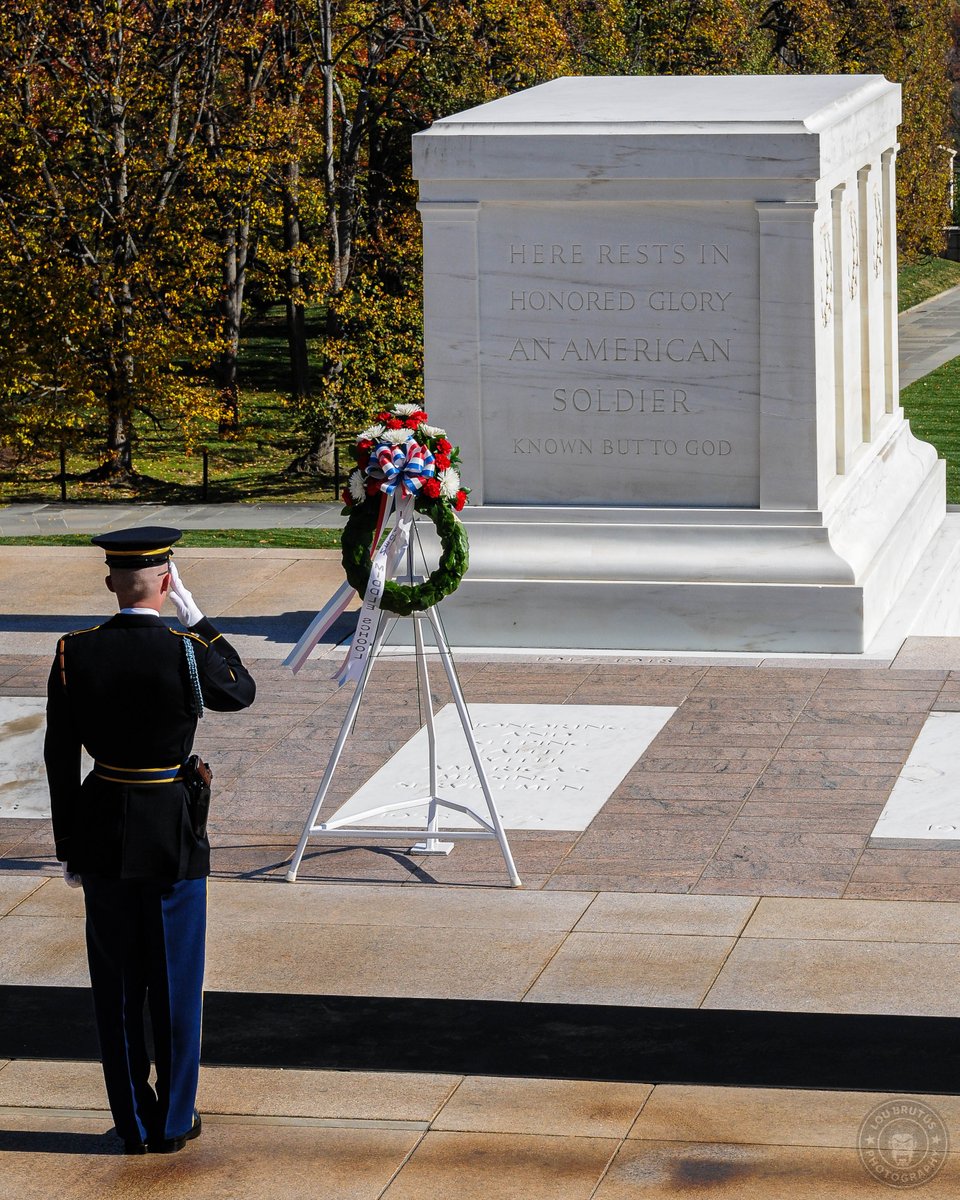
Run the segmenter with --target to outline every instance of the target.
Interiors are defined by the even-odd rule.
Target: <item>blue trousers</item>
[[[189,1131],[193,1123],[199,1070],[206,919],[206,878],[168,882],[145,879],[113,879],[86,874],[82,878],[85,899],[87,952],[106,1089],[117,1133],[129,1142],[176,1138]],[[155,1086],[150,1085],[150,1061],[145,1030],[145,1006],[149,1008],[154,1044],[156,1075]]]

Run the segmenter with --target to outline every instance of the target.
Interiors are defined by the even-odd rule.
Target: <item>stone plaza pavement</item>
[[[927,1098],[960,1146],[960,1089],[921,1068],[910,1087],[870,1085],[871,1042],[858,1063],[842,1050],[874,1016],[895,1022],[882,1036],[897,1045],[918,1034],[949,1059],[960,990],[960,841],[878,841],[871,832],[928,713],[960,711],[960,645],[952,639],[908,639],[894,659],[458,654],[459,673],[468,703],[668,706],[676,710],[585,830],[509,832],[524,889],[510,889],[493,843],[460,842],[449,857],[426,857],[398,847],[310,844],[296,886],[282,879],[350,696],[330,682],[345,627],[294,678],[279,660],[340,578],[336,551],[198,550],[177,553],[183,575],[204,608],[242,648],[259,683],[258,702],[244,714],[205,714],[197,746],[215,769],[206,1044],[222,1045],[216,1013],[255,1012],[262,1048],[220,1053],[202,1069],[203,1136],[177,1156],[128,1159],[117,1154],[99,1072],[69,1014],[86,985],[81,898],[57,878],[47,820],[0,818],[0,992],[64,1015],[48,1029],[7,1030],[0,1060],[0,1196],[35,1197],[348,1198],[581,1198],[882,1196],[890,1189],[867,1175],[857,1155],[858,1128],[872,1106],[899,1092]],[[475,1004],[494,1005],[505,1037],[528,1010],[576,1020],[583,1004],[617,1018],[696,1020],[770,1018],[776,1036],[764,1055],[786,1062],[780,1086],[756,1086],[761,1057],[731,1044],[723,1082],[673,1069],[669,1045],[666,1068],[652,1077],[617,1078],[618,1043],[604,1045],[595,1073],[574,1064],[574,1047],[554,1038],[540,1064],[487,1068]],[[56,635],[110,613],[97,550],[1,547],[0,696],[41,697]],[[422,709],[409,656],[381,658],[324,813],[340,805],[421,726]],[[323,1050],[338,1002],[371,1015],[364,1038],[367,1067],[297,1066]],[[807,1019],[835,1021],[833,1053],[846,1063],[829,1089],[812,1085],[803,1069]],[[396,1069],[402,1005],[440,1004],[423,1018],[424,1068]],[[953,1154],[920,1194],[936,1198],[960,1195],[960,1163]],[[303,1003],[314,1025],[273,1059],[294,1008]],[[435,711],[451,698],[432,672]]]

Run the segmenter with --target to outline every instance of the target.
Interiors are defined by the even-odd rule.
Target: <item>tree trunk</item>
[[[108,420],[108,436],[107,443],[108,459],[104,466],[108,468],[108,473],[115,477],[132,477],[134,473],[132,458],[132,430],[128,412],[124,411],[127,406],[118,401],[113,401],[110,405]]]
[[[332,431],[312,440],[307,450],[302,454],[293,459],[285,469],[286,473],[303,474],[334,475],[334,435]]]
[[[107,480],[119,483],[136,479],[132,457],[134,434],[133,420],[135,388],[135,374],[133,354],[130,348],[129,332],[133,314],[133,297],[129,279],[124,277],[119,283],[112,332],[112,341],[117,353],[111,353],[107,369],[109,382],[106,396],[107,418],[106,457],[99,467],[88,473],[87,478],[98,480]]]
[[[291,393],[294,401],[305,399],[311,395],[311,390],[304,305],[301,301],[301,279],[299,265],[301,234],[299,211],[299,159],[293,158],[284,164],[283,199],[283,216],[285,259],[286,322],[290,363]]]
[[[221,260],[222,284],[221,314],[225,345],[216,368],[219,397],[219,413],[218,432],[221,437],[235,435],[240,429],[237,374],[244,273],[238,257],[236,214],[231,209],[223,216],[223,248]]]
[[[288,296],[286,302],[286,315],[291,377],[291,393],[295,401],[308,398],[311,394],[305,315],[304,305],[295,303],[292,297]]]
[[[122,380],[115,376],[109,388],[106,400],[107,405],[106,456],[99,466],[80,476],[80,479],[93,482],[110,482],[118,484],[135,480],[137,475],[133,468],[132,452],[133,440],[131,397],[124,387]]]

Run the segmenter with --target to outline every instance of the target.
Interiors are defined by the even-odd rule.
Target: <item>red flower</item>
[[[377,414],[376,420],[380,423],[387,423],[391,418],[391,413],[384,411],[382,411]]]
[[[406,428],[413,430],[416,430],[421,423],[420,418],[416,413],[406,419],[405,424]]]
[[[353,501],[349,487],[344,487],[341,494],[341,498],[344,505],[352,505]]]
[[[440,497],[440,482],[435,478],[429,478],[424,481],[422,491],[427,498],[434,499]]]
[[[454,502],[455,511],[459,512],[463,509],[467,501],[467,492],[461,488],[457,493]]]
[[[410,420],[415,420],[418,424],[423,423],[428,421],[428,414],[422,410],[418,410],[410,415]]]
[[[449,456],[438,452],[435,456],[435,469],[439,471],[447,469],[450,467],[451,463]]]
[[[364,439],[357,442],[356,448],[358,452],[369,451],[373,448],[373,442],[369,439]]]
[[[438,438],[436,444],[437,451],[443,454],[450,454],[453,445],[445,438]]]
[[[389,417],[386,421],[386,427],[390,430],[396,430],[404,427],[404,423],[401,419],[394,417]]]

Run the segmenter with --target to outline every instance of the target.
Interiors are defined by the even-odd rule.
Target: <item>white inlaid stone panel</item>
[[[873,838],[920,839],[960,839],[960,712],[932,712],[928,717],[873,831]]]
[[[42,755],[43,744],[45,700],[33,697],[8,697],[0,697],[0,816],[41,818],[49,815],[50,807]]]
[[[474,734],[499,814],[506,829],[584,830],[676,709],[663,706],[480,704],[471,706]],[[335,815],[341,818],[381,805],[429,795],[427,734],[425,727],[406,743]],[[439,796],[486,813],[486,806],[454,704],[446,705],[436,717]],[[426,807],[365,819],[361,825],[401,827],[423,825]],[[441,813],[441,828],[476,828],[475,824],[455,813]]]
[[[50,804],[43,758],[46,701],[41,697],[0,696],[0,817],[43,818],[50,816]],[[81,768],[84,775],[92,766],[92,759],[83,751]]]

